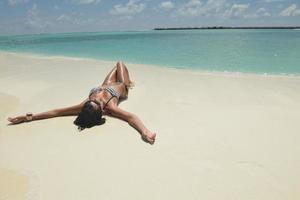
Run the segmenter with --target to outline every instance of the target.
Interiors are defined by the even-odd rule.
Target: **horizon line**
[[[157,27],[152,30],[182,30],[199,29],[300,29],[300,26],[203,26],[199,27]]]
[[[204,29],[202,30],[209,29],[300,29],[300,26],[202,26],[200,27],[157,27],[149,29],[137,30],[112,30],[92,31],[83,31],[63,32],[46,32],[34,33],[14,34],[6,34],[0,35],[0,37],[15,36],[38,35],[49,34],[63,34],[82,33],[97,33],[116,32],[138,32],[158,30],[187,30],[200,29],[198,30]]]

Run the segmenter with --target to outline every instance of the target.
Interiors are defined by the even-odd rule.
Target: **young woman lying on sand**
[[[25,122],[29,122],[35,120],[39,120],[63,116],[77,116],[74,122],[75,125],[77,125],[80,131],[86,128],[90,128],[96,125],[101,125],[105,123],[105,118],[101,118],[105,115],[115,117],[125,121],[131,126],[137,130],[140,134],[142,139],[147,143],[154,144],[155,140],[156,134],[148,130],[137,116],[119,108],[118,106],[119,102],[128,98],[128,89],[132,83],[130,80],[128,71],[124,63],[118,62],[116,65],[106,77],[102,85],[92,89],[89,94],[88,98],[81,103],[77,105],[65,108],[55,109],[45,112],[37,114],[28,113],[25,115],[7,119],[12,124],[17,124]]]

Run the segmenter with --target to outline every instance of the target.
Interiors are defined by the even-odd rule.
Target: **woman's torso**
[[[103,93],[103,95],[107,98],[112,98],[113,101],[111,101],[117,103],[120,101],[118,100],[123,100],[127,98],[128,92],[126,87],[124,83],[116,82],[110,82],[112,83],[105,84],[101,86],[96,87],[91,90],[89,96],[95,95],[97,96],[101,94],[99,93]],[[116,97],[114,98],[112,97]]]
[[[127,90],[125,84],[120,82],[112,82],[106,85],[103,85],[100,87],[105,88],[109,88],[113,89],[116,93],[118,93],[120,99],[123,99],[127,97]]]

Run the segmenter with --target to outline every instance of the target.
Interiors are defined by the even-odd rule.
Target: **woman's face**
[[[97,100],[97,99],[95,94],[91,94],[89,97],[90,103],[94,108],[96,110],[101,110],[102,106],[101,102],[102,104],[102,102]]]
[[[102,106],[101,102],[102,104],[101,100],[99,103],[99,101],[95,99],[91,99],[90,102],[91,100],[91,105],[93,106],[95,110],[101,110]]]

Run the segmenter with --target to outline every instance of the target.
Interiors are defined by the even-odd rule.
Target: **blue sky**
[[[46,0],[0,0],[0,35],[67,32],[111,31],[134,30],[149,30],[155,27],[220,26],[279,26],[300,25],[300,0]]]

